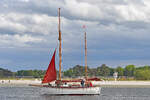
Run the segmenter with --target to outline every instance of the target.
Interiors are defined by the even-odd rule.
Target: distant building
[[[114,72],[113,75],[113,76],[115,80],[116,82],[118,77],[118,72]]]

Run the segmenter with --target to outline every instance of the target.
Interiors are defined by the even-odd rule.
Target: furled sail
[[[56,48],[55,50],[51,60],[45,75],[43,80],[42,83],[48,83],[53,81],[56,80],[57,76],[55,65],[55,58]]]

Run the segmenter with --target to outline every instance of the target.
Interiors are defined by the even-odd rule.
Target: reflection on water
[[[42,95],[44,99],[45,100],[99,100],[98,97],[100,96],[96,95],[98,96],[94,95],[96,96],[93,95],[89,96],[85,95],[87,96],[66,96],[68,95],[62,96],[56,96],[52,95],[54,96],[50,95]]]
[[[55,95],[41,94],[39,90],[39,88],[26,86],[11,86],[13,85],[5,86],[1,86],[0,84],[0,100],[150,100],[150,88],[124,88],[119,87],[117,88],[102,88],[101,93],[100,95],[94,95],[86,96],[88,95],[82,96],[78,96],[80,95],[75,96],[71,96],[63,95],[65,96]]]

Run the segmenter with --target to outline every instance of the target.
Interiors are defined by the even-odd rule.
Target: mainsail
[[[56,80],[57,76],[55,65],[55,58],[56,48],[55,50],[51,60],[45,75],[43,80],[42,83],[48,83],[53,81]]]

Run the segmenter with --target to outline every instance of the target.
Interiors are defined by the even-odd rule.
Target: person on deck
[[[84,87],[84,82],[85,84],[84,80],[81,80],[81,86]]]
[[[48,85],[48,86],[52,86],[49,82]]]

